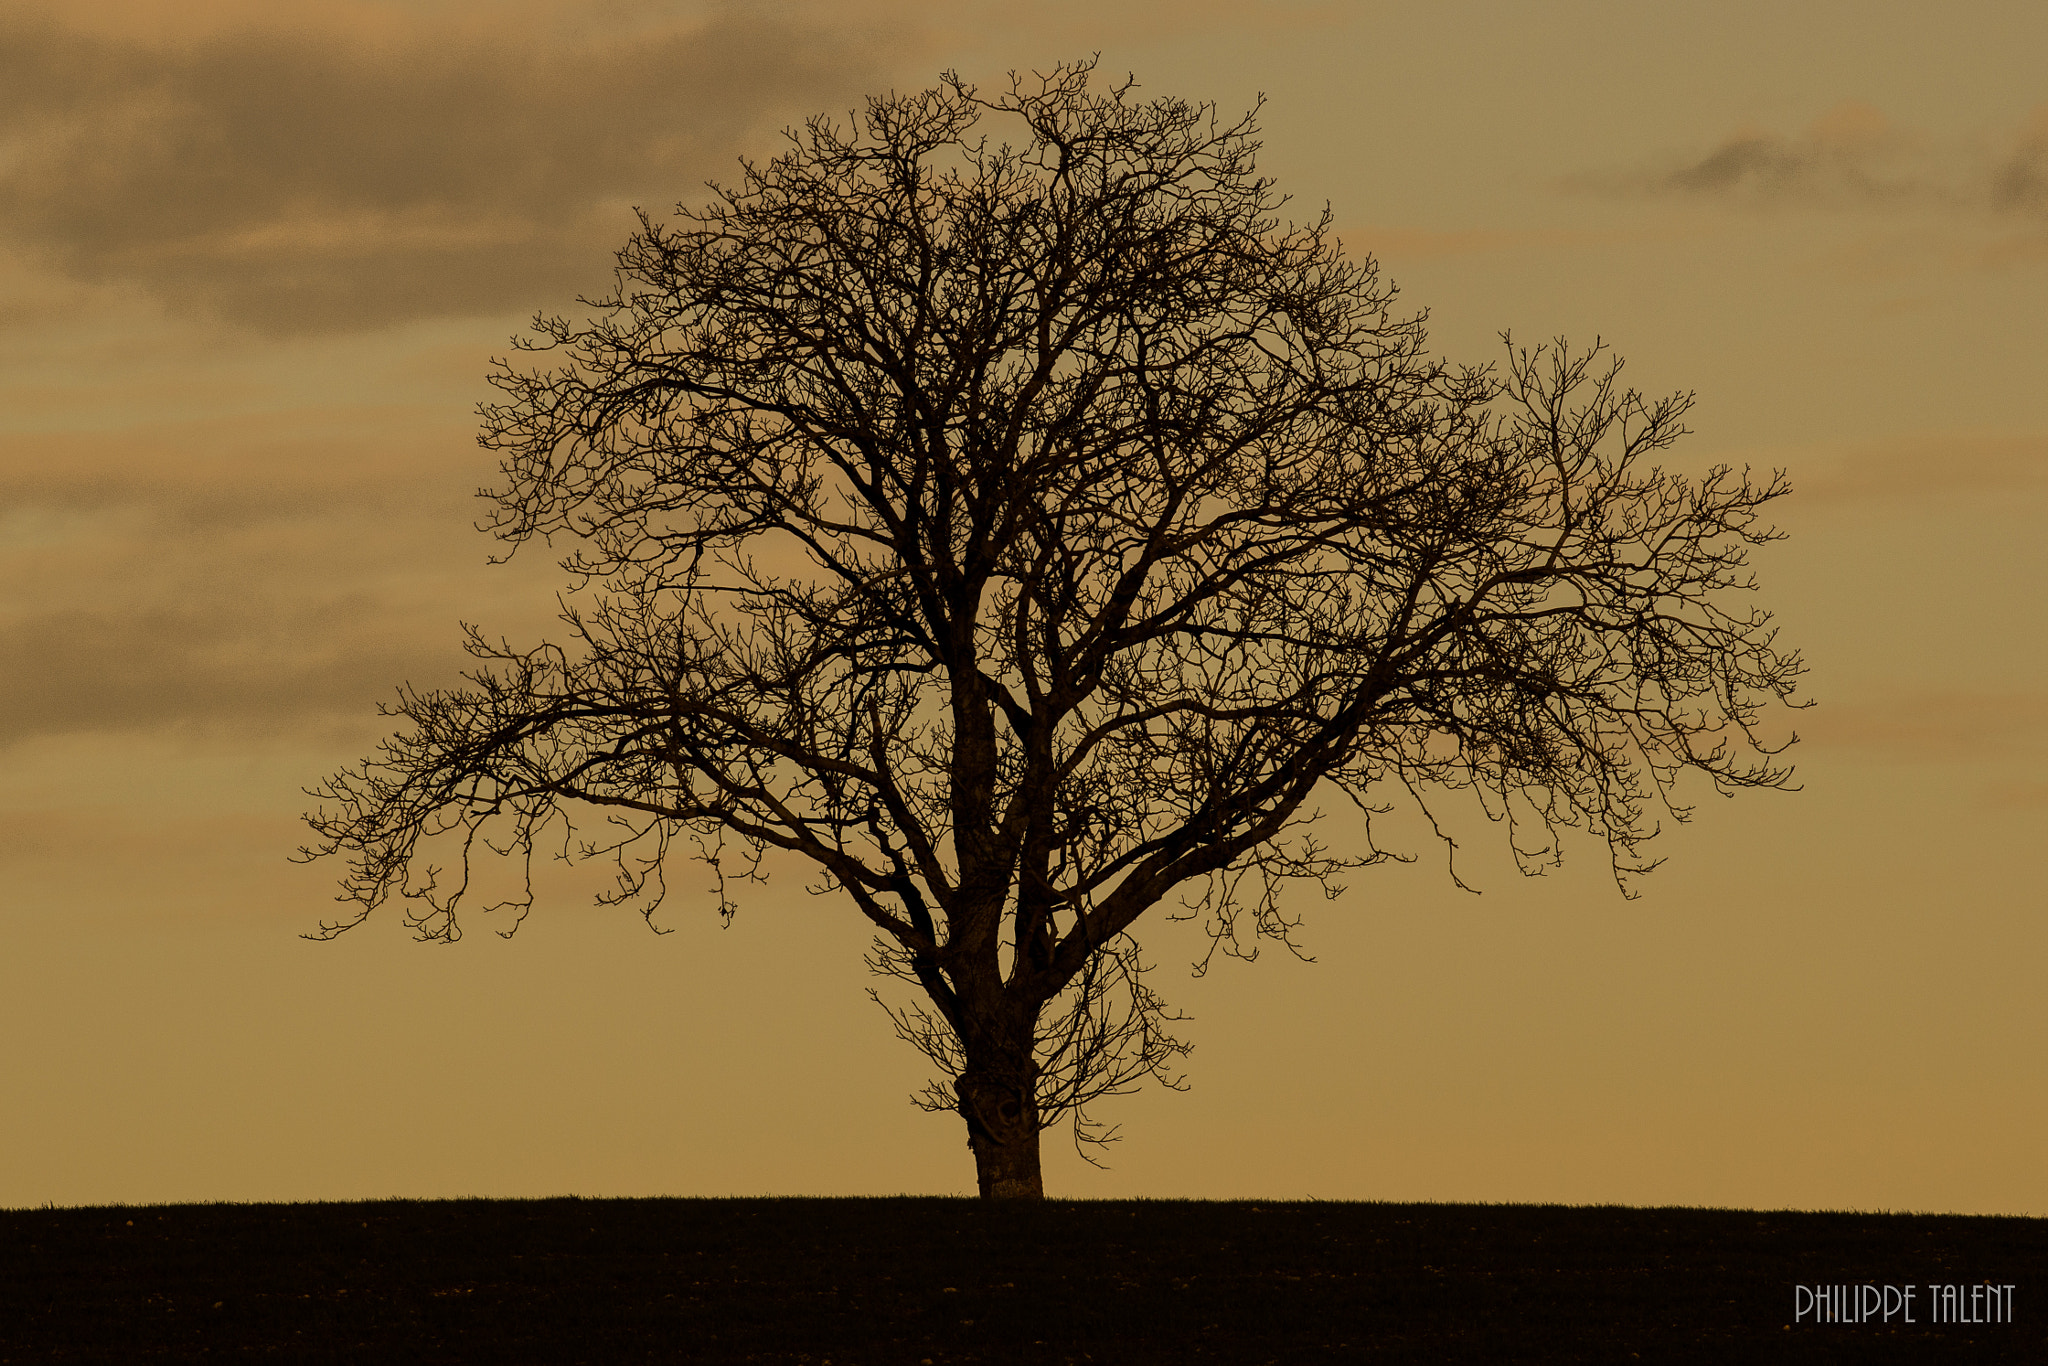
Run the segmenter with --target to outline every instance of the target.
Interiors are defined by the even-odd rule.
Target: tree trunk
[[[990,1072],[971,1068],[956,1081],[955,1088],[960,1098],[960,1110],[967,1123],[969,1145],[975,1157],[980,1194],[983,1199],[1043,1200],[1039,1139],[1040,1135],[1033,1080],[1028,1077],[1008,1082]]]

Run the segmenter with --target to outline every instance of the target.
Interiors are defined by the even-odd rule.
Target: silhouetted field
[[[2048,1220],[1719,1210],[1325,1203],[1059,1202],[1012,1208],[950,1198],[483,1201],[121,1207],[0,1211],[0,1362],[147,1361],[257,1357],[288,1361],[885,1363],[1464,1362],[2048,1361]],[[1795,1323],[1795,1285],[1842,1282],[1920,1286],[1914,1322]],[[2013,1284],[2010,1323],[1931,1324],[1927,1285]]]

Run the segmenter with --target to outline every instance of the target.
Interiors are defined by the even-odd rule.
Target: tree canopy
[[[1143,974],[1133,927],[1153,907],[1204,920],[1213,954],[1289,938],[1288,883],[1320,887],[1396,853],[1316,841],[1319,800],[1363,809],[1475,792],[1529,867],[1555,859],[1567,827],[1603,840],[1626,880],[1688,769],[1724,790],[1786,783],[1756,725],[1763,707],[1793,697],[1801,665],[1747,600],[1746,549],[1775,536],[1758,515],[1787,485],[1721,467],[1690,480],[1653,463],[1682,436],[1690,395],[1645,399],[1598,346],[1513,347],[1497,369],[1438,361],[1370,257],[1343,252],[1328,213],[1297,223],[1256,165],[1257,119],[1104,85],[1083,62],[985,94],[957,79],[791,132],[785,152],[665,222],[642,213],[610,292],[580,321],[546,316],[497,373],[480,440],[503,458],[490,529],[511,545],[567,538],[564,640],[517,648],[469,627],[469,686],[399,694],[400,729],[375,757],[321,787],[315,854],[345,852],[352,926],[397,893],[422,937],[455,938],[476,841],[529,860],[544,829],[574,818],[588,854],[616,861],[615,900],[654,913],[679,856],[708,864],[722,914],[771,852],[806,860],[876,931],[871,966],[917,988],[891,1015],[941,1072],[924,1103],[964,1115],[984,1195],[1039,1194],[1038,1134],[1102,1097],[1171,1071],[1185,1048]],[[456,874],[429,864],[436,835],[460,845]]]

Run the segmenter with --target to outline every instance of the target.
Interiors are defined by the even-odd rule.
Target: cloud
[[[428,426],[409,410],[340,414],[301,410],[95,433],[18,434],[0,438],[0,578],[10,589],[0,604],[0,747],[41,735],[190,731],[260,736],[366,718],[398,682],[451,683],[462,662],[456,618],[465,616],[522,639],[550,626],[560,577],[545,549],[496,568],[484,563],[493,543],[469,528],[479,510],[469,493],[487,465],[464,428]]]
[[[1668,191],[1724,196],[1739,195],[1767,201],[1799,200],[1838,203],[1901,203],[1940,193],[1924,141],[1893,126],[1878,109],[1854,101],[1836,107],[1796,138],[1749,130],[1731,136],[1705,158],[1665,173],[1651,183]]]
[[[2000,209],[2048,218],[2048,103],[2035,109],[2029,122],[2014,138],[2008,152],[1996,167],[1992,180],[1993,201]]]
[[[1977,495],[2011,495],[2048,487],[2048,433],[1949,432],[1920,434],[1798,458],[1793,471],[1796,504],[1801,508],[1885,500],[1923,504],[1932,498]],[[1776,458],[1758,460],[1759,464],[1785,464]]]
[[[999,34],[1001,50],[1058,44],[1067,59],[1111,45],[1155,39],[1164,32],[1177,34],[1245,32],[1261,35],[1334,29],[1356,21],[1355,10],[1334,0],[1266,0],[1250,5],[1241,0],[1120,0],[1112,5],[1099,0],[1046,0],[1027,6],[996,0],[955,0],[946,4],[920,3],[930,23],[953,42]],[[1113,61],[1104,63],[1110,74],[1123,74]]]
[[[2030,812],[2048,807],[2048,782],[2008,782],[1989,785],[1983,794],[1986,805],[1998,810]]]
[[[1486,229],[1430,230],[1388,226],[1342,231],[1343,242],[1378,257],[1412,260],[1467,256],[1528,249],[1602,248],[1649,239],[1653,235],[1639,230],[1527,229]]]
[[[426,652],[374,630],[362,604],[330,603],[288,616],[221,605],[204,610],[63,611],[40,614],[0,626],[0,657],[10,661],[0,676],[0,746],[38,735],[211,723],[242,731],[319,715],[363,715],[409,672],[417,674]]]
[[[1798,727],[1803,743],[1874,751],[1887,757],[1920,761],[1963,761],[2020,757],[2034,754],[2048,736],[2048,695],[2037,693],[1992,694],[1949,691],[1862,701],[1829,702],[1802,717]]]
[[[175,547],[178,564],[227,555],[252,537],[320,535],[418,520],[464,532],[482,509],[472,494],[478,483],[496,473],[493,458],[477,449],[465,414],[396,405],[348,410],[299,408],[92,431],[0,433],[0,555],[18,552],[36,525],[60,523],[74,529],[65,537],[94,551],[130,550],[162,557]]]
[[[1942,140],[1894,124],[1874,106],[1850,100],[1836,106],[1794,136],[1752,127],[1735,131],[1705,154],[1628,170],[1612,170],[1569,177],[1564,186],[1569,190],[1623,197],[1692,199],[1752,205],[1852,209],[1934,208],[1983,216],[2007,215],[2048,221],[2048,104],[2037,108],[2022,127],[1993,146]]]
[[[158,45],[14,17],[0,27],[0,233],[78,281],[135,283],[181,312],[214,314],[276,334],[369,327],[409,318],[527,309],[603,288],[634,201],[656,209],[699,196],[703,179],[730,175],[737,149],[762,130],[822,109],[844,108],[870,86],[885,49],[874,34],[815,22],[802,26],[723,5],[695,23],[620,33],[388,24],[360,36],[305,28],[233,26]]]

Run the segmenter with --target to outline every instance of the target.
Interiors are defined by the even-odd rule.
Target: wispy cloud
[[[1067,59],[1110,43],[1152,38],[1162,33],[1251,32],[1262,34],[1322,30],[1340,27],[1357,19],[1354,7],[1331,0],[1130,0],[1107,5],[1100,0],[1044,0],[1025,7],[1002,0],[956,0],[940,5],[922,1],[933,25],[965,32],[1002,34],[1013,44],[1041,45],[1050,40],[1072,50],[1060,54]]]
[[[340,603],[287,615],[268,610],[269,604],[219,602],[203,610],[57,611],[0,625],[0,655],[10,662],[0,674],[0,746],[39,734],[139,730],[213,722],[238,731],[323,715],[363,715],[407,673],[416,674],[431,653],[413,642],[391,639],[358,604]]]
[[[342,415],[299,411],[95,433],[10,435],[0,439],[0,597],[0,747],[41,735],[188,731],[259,735],[335,718],[364,719],[399,681],[450,682],[460,662],[455,618],[468,613],[516,635],[548,621],[557,579],[545,552],[495,569],[484,564],[492,543],[467,527],[477,512],[469,495],[486,465],[463,430],[406,422],[407,412]]]
[[[2030,120],[2012,140],[2012,145],[1997,166],[1991,181],[1993,202],[2000,209],[2048,217],[2048,103],[2036,108]]]
[[[1830,702],[1801,717],[1798,729],[1804,742],[1825,747],[1845,747],[1899,759],[1919,761],[1962,761],[2019,757],[2038,753],[2048,736],[2048,696],[2040,693],[1985,693],[1948,691],[1879,698]]]
[[[1380,256],[1410,260],[1468,256],[1529,249],[1605,248],[1646,237],[1638,230],[1532,229],[1478,229],[1428,230],[1398,227],[1367,227],[1361,230],[1343,230],[1344,243]]]
[[[1990,785],[1984,793],[1985,805],[1997,810],[2031,812],[2048,807],[2048,782],[2009,782]]]
[[[1974,495],[2008,495],[2048,488],[2048,433],[1962,432],[1919,434],[1839,449],[1801,452],[1792,464],[1798,507],[1808,507],[1884,501],[1922,503],[1934,498]],[[1761,458],[1760,464],[1785,463]]]
[[[1743,130],[1729,137],[1702,159],[1650,176],[1646,190],[1716,196],[1738,196],[1769,202],[1799,201],[1838,204],[1889,204],[1943,197],[1949,192],[1927,141],[1891,124],[1879,110],[1857,102],[1838,106],[1799,135],[1787,137],[1760,130]]]
[[[1708,151],[1627,169],[1610,169],[1570,177],[1564,184],[1573,191],[1642,198],[1680,198],[1751,205],[1851,209],[1933,208],[2048,221],[2048,105],[2040,106],[2020,128],[1987,144],[1937,137],[1893,123],[1875,106],[1853,101],[1838,105],[1794,135],[1753,127],[1733,131]]]
[[[871,85],[884,51],[874,33],[814,22],[797,25],[724,5],[688,25],[594,35],[502,25],[493,33],[421,23],[362,36],[280,27],[230,27],[188,42],[148,44],[16,17],[0,24],[0,234],[76,279],[135,283],[181,311],[216,314],[275,333],[330,331],[417,317],[523,308],[602,287],[632,201],[657,209],[699,195],[703,179],[728,176],[745,137],[812,111],[845,106]]]

